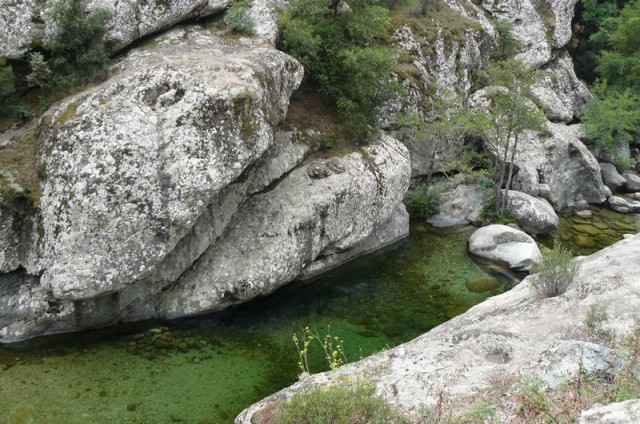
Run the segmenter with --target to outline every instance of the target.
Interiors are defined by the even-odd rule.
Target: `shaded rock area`
[[[568,125],[548,122],[549,134],[538,134],[528,131],[520,144],[516,154],[515,165],[520,169],[529,169],[527,178],[528,182],[524,187],[534,187],[533,192],[526,194],[537,195],[541,194],[535,192],[535,187],[543,183],[548,185],[550,191],[545,196],[552,206],[557,210],[575,205],[577,201],[582,199],[590,203],[602,203],[606,198],[606,188],[602,180],[599,164],[593,155],[580,140],[582,134],[580,125]]]
[[[250,423],[253,416],[272,402],[285,399],[306,388],[353,379],[365,375],[376,385],[376,392],[408,413],[418,414],[425,407],[436,406],[439,391],[433,391],[432,387],[443,387],[454,410],[460,411],[469,406],[479,394],[497,384],[504,384],[503,392],[525,377],[540,379],[547,387],[560,387],[570,376],[587,375],[609,376],[619,366],[607,347],[584,339],[586,332],[585,318],[592,305],[606,305],[609,320],[606,326],[621,336],[630,333],[640,306],[640,263],[636,260],[640,252],[640,236],[634,236],[590,256],[579,259],[580,265],[574,282],[562,296],[538,300],[530,284],[535,275],[528,277],[507,293],[493,297],[410,342],[342,367],[336,371],[314,375],[249,407],[236,418],[236,424]],[[501,422],[509,422],[515,419],[519,409],[515,407],[500,418]],[[635,400],[623,405],[612,405],[610,410],[623,408],[635,414]],[[604,417],[607,410],[599,410],[600,417]]]
[[[529,271],[535,262],[541,258],[541,253],[536,243],[530,236],[523,232],[505,225],[494,224],[480,228],[473,233],[469,239],[469,252],[473,254],[489,260],[495,262],[508,265],[510,269],[525,271]]]
[[[438,209],[438,213],[427,219],[427,222],[434,226],[439,228],[452,226],[474,224],[480,223],[481,219],[480,216],[486,199],[486,195],[481,187],[474,184],[459,184],[451,190],[448,190],[443,193],[443,200]]]

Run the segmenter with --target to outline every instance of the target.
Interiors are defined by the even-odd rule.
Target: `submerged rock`
[[[473,254],[492,261],[508,265],[512,269],[525,271],[529,271],[534,263],[538,261],[542,256],[540,251],[536,243],[530,236],[523,232],[504,225],[490,225],[476,230],[469,239],[469,252]]]
[[[465,286],[470,292],[475,293],[479,293],[488,292],[494,290],[499,287],[501,283],[499,279],[495,277],[491,276],[483,276],[481,277],[476,277],[469,279],[465,282]]]

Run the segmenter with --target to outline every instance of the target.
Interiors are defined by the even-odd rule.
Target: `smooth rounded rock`
[[[480,228],[473,233],[469,239],[469,251],[473,254],[492,261],[508,265],[511,269],[529,271],[535,262],[540,260],[542,255],[536,243],[530,236],[523,232],[504,225],[495,224]]]
[[[546,200],[528,195],[529,194],[511,190],[508,193],[508,200],[507,204],[512,217],[517,220],[520,225],[527,233],[536,235],[539,234],[545,234],[557,228],[559,224],[559,219],[552,206]]]
[[[465,283],[466,288],[471,292],[476,293],[481,293],[488,292],[494,290],[500,286],[500,281],[498,278],[491,276],[484,276],[480,277],[476,277],[468,279]]]

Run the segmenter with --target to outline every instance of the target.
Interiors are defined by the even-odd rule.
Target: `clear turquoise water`
[[[25,344],[0,349],[0,423],[12,416],[37,423],[229,423],[246,406],[294,382],[298,374],[298,356],[290,336],[307,326],[323,335],[330,324],[332,334],[343,339],[348,360],[354,360],[411,339],[493,295],[507,290],[514,282],[514,276],[504,270],[475,263],[466,253],[466,240],[474,228],[437,230],[425,225],[413,224],[411,237],[394,248],[360,259],[314,281],[292,284],[271,295],[221,314],[168,323],[149,322],[72,335],[43,338]],[[471,293],[464,282],[488,274],[498,277],[498,283],[486,293]],[[310,369],[315,372],[327,369],[317,345],[312,351]],[[161,334],[168,342],[163,346],[158,340]]]

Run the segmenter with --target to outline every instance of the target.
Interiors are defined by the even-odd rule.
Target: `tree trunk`
[[[518,141],[519,137],[516,131],[514,138],[514,142],[511,155],[511,160],[509,164],[509,169],[507,181],[505,187],[505,192],[502,199],[503,203],[502,210],[506,209],[507,204],[508,200],[509,190],[512,182],[513,176],[513,172],[515,157],[517,149]]]

